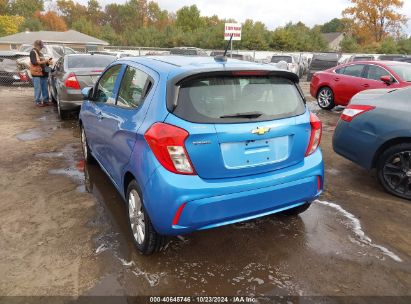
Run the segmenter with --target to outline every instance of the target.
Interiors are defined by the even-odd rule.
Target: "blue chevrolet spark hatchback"
[[[176,235],[220,226],[280,212],[295,215],[305,211],[322,192],[324,171],[322,155],[319,147],[322,131],[321,123],[315,115],[309,112],[296,75],[270,66],[220,58],[204,57],[162,56],[131,58],[114,62],[103,73],[93,88],[87,88],[82,91],[86,99],[81,107],[80,118],[82,147],[86,161],[97,160],[127,203],[129,226],[137,249],[144,254],[150,254],[162,248],[168,235]]]

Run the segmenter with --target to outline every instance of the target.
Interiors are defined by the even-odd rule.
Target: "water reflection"
[[[305,226],[300,217],[273,216],[210,230],[198,232],[182,237],[171,238],[170,242],[164,251],[149,257],[144,257],[136,252],[128,229],[125,204],[108,178],[98,166],[86,164],[84,169],[86,189],[95,197],[97,203],[98,217],[88,224],[100,227],[103,232],[95,238],[96,255],[104,259],[104,267],[110,275],[116,274],[119,284],[130,294],[172,294],[177,290],[187,294],[265,294],[277,289],[276,294],[297,294],[301,291],[292,282],[291,276],[284,272],[283,263],[301,253],[299,248],[305,248]]]

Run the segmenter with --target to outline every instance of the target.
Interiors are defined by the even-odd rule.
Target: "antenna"
[[[218,55],[214,57],[214,60],[220,62],[226,62],[227,60],[226,54],[227,54],[228,47],[230,46],[233,36],[233,33],[232,35],[231,33],[230,38],[228,42],[224,51],[224,54],[222,55]]]
[[[233,33],[232,35],[231,33],[230,38],[227,44],[225,49],[224,54],[223,56],[226,57],[227,52],[228,48],[231,43],[233,37]]]

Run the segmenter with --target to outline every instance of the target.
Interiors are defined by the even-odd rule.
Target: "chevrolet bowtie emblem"
[[[252,130],[252,134],[263,135],[271,130],[269,129],[271,128],[260,127],[262,128],[258,127],[257,128]]]

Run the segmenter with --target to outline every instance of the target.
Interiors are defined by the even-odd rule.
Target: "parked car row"
[[[300,87],[297,73],[279,68],[271,64],[264,65],[222,57],[167,55],[118,58],[112,55],[96,54],[66,55],[60,58],[50,76],[50,91],[57,104],[59,115],[63,118],[66,110],[78,108],[81,104],[79,119],[83,154],[87,162],[96,161],[114,184],[127,205],[128,225],[136,248],[143,254],[151,254],[165,246],[167,237],[220,226],[280,212],[290,215],[296,215],[308,209],[312,201],[319,197],[324,187],[324,167],[320,147],[322,124],[308,108]],[[337,104],[348,105],[342,114],[333,138],[333,146],[336,152],[368,169],[376,168],[381,185],[389,192],[403,198],[411,199],[411,129],[409,100],[411,88],[402,88],[411,85],[411,64],[387,61],[361,61],[344,64],[313,75],[310,90],[322,109],[330,109]],[[313,57],[312,65],[316,67],[338,62],[338,57],[330,54],[319,54]]]
[[[323,109],[330,110],[337,105],[346,106],[343,112],[333,135],[333,147],[335,152],[369,170],[376,169],[379,182],[386,191],[399,197],[411,200],[411,67],[411,63],[399,61],[353,61],[322,71],[314,73],[310,85],[310,94],[316,99],[319,106]]]
[[[314,74],[310,84],[310,93],[312,97],[316,98],[319,106],[323,109],[329,110],[338,105],[346,106],[354,95],[366,89],[385,89],[387,88],[394,89],[402,87],[411,86],[411,63],[391,61],[360,61],[358,62],[353,62],[337,66]]]
[[[357,54],[358,55],[353,55],[347,58],[341,62],[339,63],[346,63],[360,61],[372,61],[376,60],[385,61],[394,61],[407,62],[411,62],[411,56],[409,56],[401,54],[378,55],[365,54],[361,55]]]

